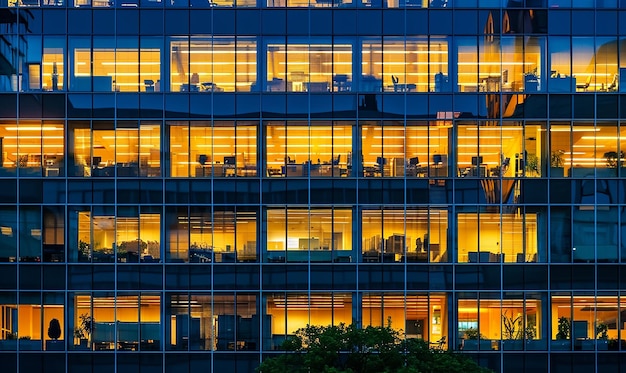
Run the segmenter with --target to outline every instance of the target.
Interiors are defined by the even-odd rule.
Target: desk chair
[[[589,75],[587,79],[584,84],[576,84],[576,89],[578,90],[587,91],[589,87],[592,80],[593,75]]]
[[[428,343],[432,346],[434,346],[431,348],[438,350],[443,350],[443,348],[446,342],[446,336],[442,336],[439,340],[432,342]]]
[[[350,91],[350,87],[348,83],[348,75],[344,74],[338,74],[333,77],[333,86],[335,90],[340,92],[345,91]]]
[[[619,73],[618,75],[617,73],[613,75],[613,78],[611,82],[607,87],[607,91],[616,91],[619,78]]]
[[[151,80],[147,79],[149,80],[144,80],[145,87],[145,91],[148,92],[154,92],[155,90],[155,82],[152,80]]]

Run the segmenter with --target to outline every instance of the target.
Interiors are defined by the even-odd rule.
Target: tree
[[[391,328],[390,324],[384,327],[367,327],[362,329],[352,325],[339,324],[335,326],[308,326],[296,331],[295,336],[288,338],[281,346],[285,352],[274,357],[266,358],[256,370],[260,373],[307,373],[311,372],[330,373],[437,373],[441,372],[456,373],[486,373],[491,371],[478,365],[468,357],[459,353],[430,348],[427,342],[417,339],[402,339],[399,332]]]

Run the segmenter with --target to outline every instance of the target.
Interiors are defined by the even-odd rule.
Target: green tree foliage
[[[312,372],[327,373],[462,373],[487,373],[491,371],[478,365],[468,357],[462,354],[429,347],[426,341],[415,339],[402,339],[399,332],[389,326],[358,328],[353,325],[340,324],[336,326],[308,326],[298,330],[294,336],[287,339],[281,346],[284,352],[273,357],[266,358],[256,370],[260,373],[308,373]]]

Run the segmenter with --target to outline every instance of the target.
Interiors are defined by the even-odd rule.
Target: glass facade
[[[407,338],[422,338],[434,347],[460,351],[498,372],[617,371],[626,364],[626,276],[621,274],[626,258],[626,4],[623,0],[167,0],[0,0],[0,360],[5,371],[252,372],[262,359],[280,352],[282,342],[306,324],[391,325]]]

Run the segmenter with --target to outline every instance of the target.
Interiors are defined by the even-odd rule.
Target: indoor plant
[[[562,316],[558,320],[556,340],[552,341],[551,346],[552,350],[571,350],[571,341],[569,340],[571,328],[571,323],[569,319]]]
[[[521,350],[523,345],[522,342],[522,338],[524,335],[522,327],[522,314],[515,316],[512,311],[509,317],[507,309],[502,315],[503,334],[502,345],[502,350]]]
[[[465,338],[463,342],[463,350],[478,350],[480,346],[480,350],[491,350],[491,340],[485,339],[483,335],[475,328],[470,328],[465,330]]]
[[[625,155],[623,151],[619,152],[615,151],[604,152],[604,157],[606,161],[606,169],[614,169],[615,172],[610,176],[617,176],[619,171],[618,170],[623,167],[624,163],[624,157]]]
[[[556,150],[551,152],[550,162],[550,166],[551,170],[550,176],[555,177],[564,177],[564,150]]]
[[[47,332],[47,336],[51,339],[46,341],[46,350],[53,350],[58,351],[63,350],[63,340],[59,340],[62,334],[62,332],[59,320],[55,318],[50,320]]]
[[[608,350],[608,325],[602,321],[598,321],[595,328],[597,349],[600,350]]]
[[[74,338],[78,339],[80,344],[76,345],[81,349],[88,349],[90,337],[94,328],[95,320],[89,315],[84,313],[79,316],[79,321],[78,325],[74,328]]]

